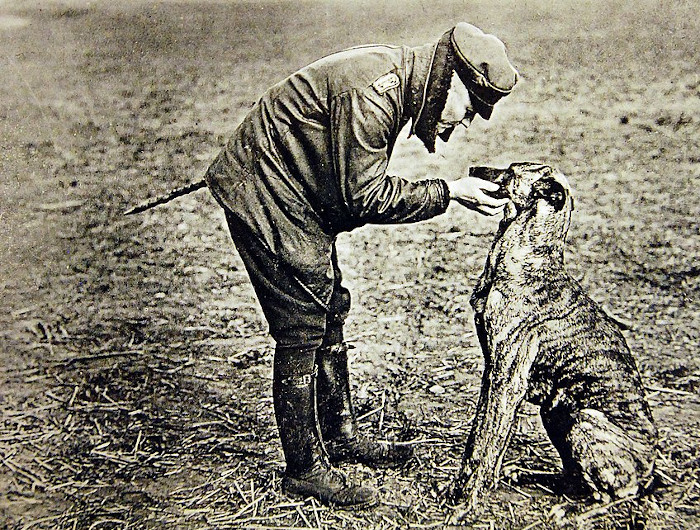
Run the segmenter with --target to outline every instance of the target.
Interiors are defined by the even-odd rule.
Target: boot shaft
[[[316,384],[317,372],[314,365],[314,354],[310,355],[310,364],[308,352],[297,352],[293,355],[284,356],[285,352],[276,352],[275,368],[273,376],[273,401],[278,428],[287,467],[282,483],[283,490],[289,494],[304,497],[311,496],[324,503],[350,509],[358,509],[376,505],[378,501],[378,493],[373,488],[352,484],[342,472],[331,468],[322,443],[317,417],[316,392]],[[298,362],[289,362],[293,358]]]
[[[318,372],[318,403],[319,423],[324,441],[339,439],[352,439],[357,433],[355,413],[351,397],[347,351],[347,346],[342,343],[319,348],[316,357]]]
[[[355,411],[352,403],[347,354],[348,347],[343,343],[319,349],[316,356],[318,369],[318,409],[320,430],[325,448],[331,463],[345,461],[362,463],[374,467],[396,467],[407,462],[412,454],[410,447],[389,442],[377,442],[362,435],[357,427]]]
[[[297,475],[306,472],[323,460],[323,452],[316,410],[316,373],[313,350],[297,351],[278,349],[275,353],[272,390],[275,416],[287,468],[286,472],[291,475]]]

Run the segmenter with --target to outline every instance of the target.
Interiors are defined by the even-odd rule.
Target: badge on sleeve
[[[398,75],[392,72],[381,76],[372,83],[373,88],[380,94],[383,94],[392,89],[400,85],[400,81]]]

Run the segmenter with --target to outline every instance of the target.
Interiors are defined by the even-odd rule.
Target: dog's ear
[[[554,209],[558,211],[562,209],[566,203],[567,197],[567,191],[562,185],[553,178],[549,177],[546,177],[539,180],[533,184],[533,196],[536,198],[542,198],[554,207]]]

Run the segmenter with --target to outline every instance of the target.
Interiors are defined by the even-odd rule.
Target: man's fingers
[[[451,198],[466,207],[482,214],[491,216],[502,212],[504,207],[510,202],[510,199],[503,197],[498,197],[498,192],[501,188],[498,184],[481,179],[472,177],[465,177],[448,183]]]
[[[499,185],[493,182],[481,179],[478,179],[480,188],[483,190],[494,192],[500,189]]]
[[[501,208],[507,204],[511,200],[507,198],[496,198],[486,194],[482,193],[479,198],[481,204],[491,207]]]
[[[497,206],[490,206],[485,204],[481,204],[475,209],[480,213],[485,215],[492,216],[496,215],[500,213],[504,210],[505,205],[504,204]]]

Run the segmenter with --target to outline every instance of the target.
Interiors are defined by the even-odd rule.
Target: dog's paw
[[[444,489],[444,498],[447,504],[453,505],[457,505],[461,503],[465,497],[465,491],[467,487],[468,480],[468,476],[461,473],[454,479],[455,480]]]
[[[464,496],[464,502],[454,506],[446,521],[447,525],[462,525],[478,516],[481,511],[481,509],[476,495],[468,493]]]
[[[452,513],[449,514],[445,522],[446,525],[451,526],[460,526],[466,522],[470,515],[468,511],[461,506],[454,508]]]
[[[443,492],[443,497],[446,503],[450,505],[457,505],[461,500],[463,496],[462,488],[455,483],[451,483]]]
[[[500,473],[501,479],[505,479],[505,480],[516,484],[519,483],[523,475],[523,469],[516,464],[506,464],[501,467]]]
[[[569,525],[571,518],[576,514],[576,506],[569,502],[563,502],[552,507],[548,513],[548,519],[559,528],[562,528]]]

